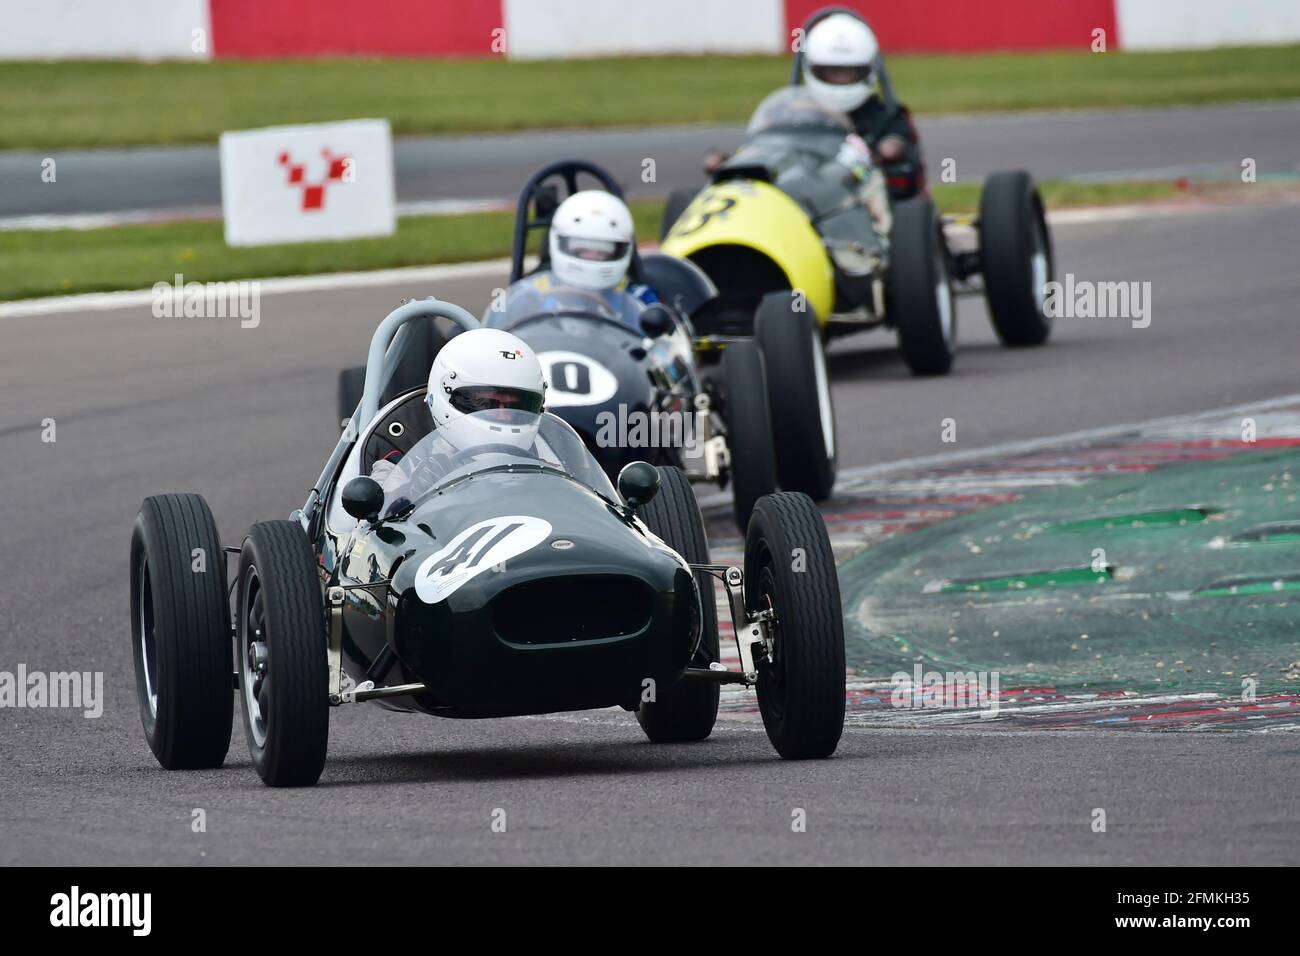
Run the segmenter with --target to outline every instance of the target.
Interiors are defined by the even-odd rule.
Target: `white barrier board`
[[[279,127],[223,133],[220,139],[221,181],[226,243],[237,246],[391,235],[396,228],[395,197],[391,132],[387,120],[360,120],[335,123]]]

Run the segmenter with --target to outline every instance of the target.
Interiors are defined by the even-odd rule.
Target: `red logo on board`
[[[326,162],[327,170],[325,178],[316,184],[306,181],[306,164],[294,162],[288,151],[280,152],[278,159],[279,165],[285,168],[287,175],[287,184],[302,190],[302,211],[314,211],[323,209],[324,205],[326,187],[332,182],[342,181],[351,161],[350,156],[334,154],[329,148],[324,148],[321,152]]]

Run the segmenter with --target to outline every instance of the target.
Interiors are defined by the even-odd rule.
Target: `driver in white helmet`
[[[924,189],[925,179],[919,139],[909,110],[900,103],[887,103],[878,90],[880,48],[875,34],[863,20],[849,13],[834,13],[817,22],[807,35],[803,55],[803,81],[811,96],[822,106],[847,114],[857,131],[866,141],[884,171],[891,196],[896,200],[910,198]]]
[[[591,299],[592,311],[616,315],[631,328],[640,329],[640,316],[646,305],[659,301],[651,287],[629,281],[629,271],[635,248],[635,226],[629,209],[620,198],[601,189],[576,192],[559,205],[552,217],[547,236],[547,267],[513,284],[503,299],[489,307],[482,320],[489,326],[506,321],[508,316],[529,315],[574,310],[585,297]]]
[[[399,459],[396,455],[376,462],[370,475],[383,485],[389,512],[400,499],[412,499],[452,470],[466,468],[487,455],[537,459],[558,466],[558,457],[537,438],[546,389],[539,361],[530,347],[519,338],[502,330],[483,328],[466,331],[453,337],[439,350],[431,368],[425,399],[434,428]]]

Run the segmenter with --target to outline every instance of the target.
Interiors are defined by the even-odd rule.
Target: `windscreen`
[[[551,282],[527,279],[513,285],[500,303],[488,307],[483,316],[483,324],[489,327],[508,330],[529,319],[543,315],[568,315],[593,316],[623,322],[623,316],[610,302],[605,293],[558,286]]]
[[[432,431],[413,446],[380,481],[384,489],[386,508],[402,497],[414,504],[429,494],[470,476],[494,470],[533,470],[564,474],[611,500],[619,500],[608,479],[572,427],[553,415],[514,408],[496,408],[465,415]]]
[[[846,115],[819,105],[804,87],[784,87],[771,94],[760,103],[751,118],[746,131],[747,137],[765,132],[804,129],[850,133],[854,128]]]

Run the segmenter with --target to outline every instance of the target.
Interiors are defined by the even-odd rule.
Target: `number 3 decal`
[[[672,236],[681,237],[689,235],[703,228],[714,216],[724,216],[737,204],[737,200],[731,196],[723,197],[709,196],[697,201],[690,209],[700,206],[689,219],[683,218],[671,231]]]

